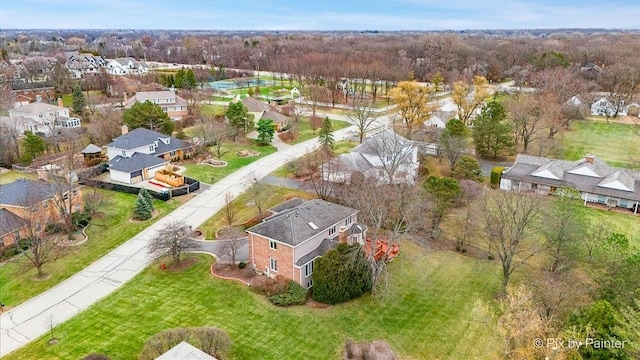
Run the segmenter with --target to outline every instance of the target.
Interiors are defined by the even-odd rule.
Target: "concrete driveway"
[[[245,191],[250,185],[253,178],[258,180],[292,159],[297,158],[318,147],[317,139],[312,139],[276,152],[242,168],[221,180],[103,257],[78,273],[47,291],[0,315],[0,356],[4,356],[36,339],[47,331],[46,323],[50,315],[59,325],[113,292],[140,272],[154,260],[147,254],[147,244],[167,222],[176,220],[183,221],[194,228],[198,227],[214,214],[223,208],[225,194],[230,193],[235,197]],[[334,132],[336,140],[344,140],[355,127],[350,127]]]
[[[192,240],[195,244],[197,248],[194,252],[206,253],[215,257],[218,262],[223,263],[232,263],[230,240],[232,242],[235,248],[235,259],[236,263],[241,262],[247,262],[249,259],[249,253],[248,238],[239,238],[241,239],[229,240]]]

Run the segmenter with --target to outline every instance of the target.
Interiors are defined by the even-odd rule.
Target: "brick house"
[[[249,258],[250,264],[270,277],[281,276],[293,280],[308,289],[313,286],[312,274],[314,261],[331,249],[336,247],[338,243],[363,244],[366,234],[366,227],[356,224],[358,210],[337,204],[318,199],[306,201],[295,198],[269,209],[272,215],[266,218],[259,224],[247,229],[249,244]]]
[[[171,90],[164,91],[142,91],[138,92],[132,97],[126,100],[124,106],[127,110],[136,103],[143,103],[147,101],[159,105],[164,112],[173,120],[179,120],[184,116],[188,115],[188,104],[185,99],[177,95],[175,91]]]
[[[68,203],[64,206],[74,212],[81,210],[82,196],[80,189],[76,186],[67,192],[61,194],[55,186],[43,180],[36,180],[20,179],[0,187],[0,247],[10,245],[30,234],[29,226],[33,226],[36,232],[42,232],[48,224],[60,222],[60,213],[56,205],[63,200]]]

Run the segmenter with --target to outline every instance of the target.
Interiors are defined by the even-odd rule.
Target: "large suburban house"
[[[100,69],[106,67],[107,61],[104,56],[97,56],[90,53],[83,53],[81,54],[74,54],[70,56],[64,64],[71,74],[73,78],[78,79],[85,77],[88,75],[96,75],[100,73]]]
[[[138,92],[132,97],[125,101],[124,107],[129,108],[138,102],[144,102],[148,101],[161,107],[164,112],[173,120],[179,120],[188,114],[187,107],[187,101],[176,94],[175,91],[169,90],[164,91],[148,91]]]
[[[173,160],[182,159],[193,151],[193,146],[189,143],[171,136],[144,128],[139,128],[129,131],[125,124],[122,135],[116,138],[111,143],[107,144],[108,169],[111,179],[129,184],[154,178],[156,172],[163,169]]]
[[[20,124],[22,132],[29,131],[49,136],[53,134],[54,130],[66,128],[79,128],[81,123],[79,118],[69,116],[69,109],[64,107],[39,102],[35,102],[20,106],[8,111],[10,120],[17,124]]]
[[[376,179],[378,184],[385,184],[414,183],[418,168],[417,147],[409,140],[388,129],[386,129],[370,137],[347,153],[342,154],[321,166],[322,176],[325,181],[344,183],[350,183],[352,175],[357,172],[362,174],[366,178]]]
[[[248,234],[249,244],[249,260],[255,269],[262,271],[269,277],[275,277],[279,275],[292,280],[307,288],[313,287],[313,273],[314,261],[339,243],[356,244],[363,244],[366,237],[366,227],[357,224],[357,216],[358,210],[318,199],[305,201],[299,198],[294,198],[269,209],[272,215],[266,218],[260,223],[246,230]]]
[[[241,100],[241,103],[247,108],[248,112],[254,116],[254,123],[256,123],[262,119],[272,120],[276,131],[280,131],[291,122],[290,118],[273,110],[269,105],[252,97],[248,96]]]
[[[616,101],[611,100],[606,97],[602,97],[594,102],[591,106],[591,116],[605,116],[610,117],[615,115],[622,116],[627,116],[628,107],[623,99],[618,101],[616,106]]]
[[[36,234],[32,233],[45,231],[46,225],[59,222],[60,218],[59,209],[55,206],[61,201],[71,202],[64,207],[74,212],[81,210],[81,190],[76,187],[71,190],[73,194],[66,192],[62,194],[51,184],[43,180],[20,179],[5,185],[0,185],[0,247],[10,245],[22,239]]]
[[[119,58],[113,59],[108,61],[106,65],[106,73],[110,75],[124,76],[125,75],[140,75],[148,73],[148,67],[144,64],[131,57],[126,57],[124,58]]]
[[[583,159],[576,161],[559,160],[520,154],[516,158],[515,164],[503,172],[500,183],[500,188],[504,190],[533,192],[541,194],[547,194],[554,193],[558,188],[567,187],[573,188],[580,192],[584,204],[593,203],[602,204],[612,208],[626,208],[638,214],[640,199],[640,172],[631,170],[611,167],[605,162],[592,155],[586,155]]]

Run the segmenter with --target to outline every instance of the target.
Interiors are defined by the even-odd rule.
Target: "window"
[[[598,195],[598,199],[597,202],[600,203],[604,204],[606,201],[606,196],[602,195]]]
[[[336,233],[336,227],[335,225],[329,229],[329,236],[330,236]]]
[[[309,280],[307,283],[307,288],[311,288],[313,285],[313,280]]]
[[[170,151],[169,155],[172,157],[175,157],[176,155],[176,151]]]
[[[269,244],[270,249],[276,250],[277,248],[277,243],[275,241],[271,240],[270,239]]]
[[[351,216],[349,217],[345,220],[345,225],[347,226],[351,224],[352,222],[352,218]]]
[[[149,151],[153,152],[154,150],[154,146],[152,145],[149,146]]]
[[[126,154],[126,150],[122,150],[121,155],[122,157],[126,157],[127,153]]]
[[[270,270],[275,271],[277,271],[277,259],[270,258]]]
[[[313,261],[307,263],[304,268],[305,277],[306,277],[310,276],[313,272]]]

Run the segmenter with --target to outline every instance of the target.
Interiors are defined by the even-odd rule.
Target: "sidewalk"
[[[57,325],[69,319],[110,294],[143,270],[153,261],[147,253],[147,244],[167,222],[177,220],[197,228],[211,216],[224,207],[224,194],[230,193],[235,197],[245,191],[251,184],[250,179],[255,177],[259,180],[288,161],[297,158],[319,147],[315,138],[282,150],[251,163],[226,177],[158,221],[83,270],[47,291],[0,315],[0,356],[6,355],[45,334],[47,330],[46,323],[51,315]],[[335,140],[344,140],[355,127],[350,127],[334,132]]]

